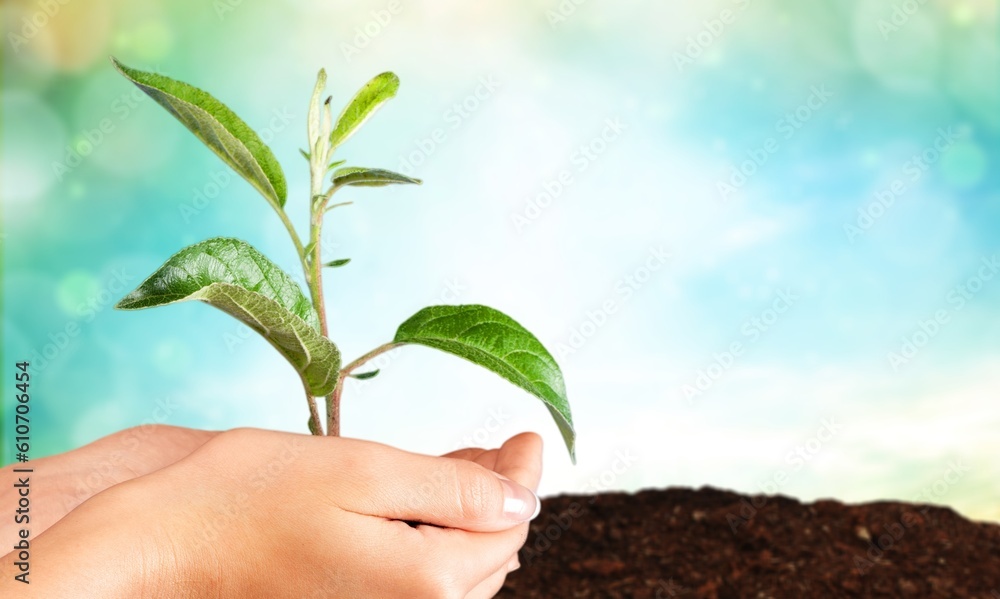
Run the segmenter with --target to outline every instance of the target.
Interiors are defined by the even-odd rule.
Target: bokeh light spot
[[[173,46],[173,36],[170,30],[158,21],[150,21],[137,26],[133,33],[133,48],[139,58],[145,61],[156,61],[166,57]]]
[[[97,296],[100,291],[100,283],[91,273],[81,270],[77,270],[69,273],[58,282],[55,292],[58,306],[68,315],[72,317],[80,316],[80,308]]]
[[[986,173],[988,160],[982,149],[975,142],[964,141],[957,143],[942,156],[940,169],[943,177],[951,185],[960,189],[968,189],[978,184]]]
[[[52,184],[57,181],[52,165],[62,159],[66,137],[66,131],[59,117],[51,108],[38,98],[21,92],[11,91],[0,96],[3,118],[2,154],[4,159],[0,164],[0,190],[5,204],[36,199],[47,191]]]
[[[191,367],[192,361],[192,357],[190,351],[186,345],[178,340],[174,339],[169,339],[160,342],[156,346],[153,353],[154,362],[157,369],[166,374],[180,374],[185,372]]]

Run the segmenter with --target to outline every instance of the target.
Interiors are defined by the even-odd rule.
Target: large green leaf
[[[383,169],[375,169],[363,167],[344,167],[335,171],[331,182],[338,187],[346,185],[357,186],[378,187],[393,184],[422,184],[421,180]]]
[[[273,153],[249,126],[224,104],[206,92],[190,85],[161,75],[132,69],[112,58],[115,67],[127,78],[174,116],[225,162],[249,182],[277,209],[281,209],[286,202],[287,188],[283,172]]]
[[[319,333],[319,319],[311,304],[291,277],[251,246],[240,240],[229,238],[214,238],[185,248],[170,258],[137,288],[122,299],[115,307],[124,310],[134,310],[192,300],[201,300],[239,319],[268,340],[300,372],[312,395],[320,396],[333,392],[341,364],[340,352],[334,344]]]
[[[561,370],[554,359],[537,338],[510,317],[494,309],[479,305],[437,306],[424,308],[402,324],[397,331],[394,342],[420,344],[454,354],[486,368],[536,396],[544,402],[558,425],[571,456],[575,464],[575,434]]]
[[[399,86],[399,79],[394,73],[385,72],[376,76],[360,89],[338,118],[330,137],[331,147],[336,148],[349,138],[385,102],[395,96]]]

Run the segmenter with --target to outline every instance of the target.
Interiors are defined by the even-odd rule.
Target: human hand
[[[31,460],[32,495],[31,532],[35,538],[89,498],[113,486],[156,471],[185,457],[219,433],[164,425],[147,424],[116,432],[82,447],[57,455]],[[17,501],[16,489],[5,481],[17,481],[12,468],[26,466],[14,464],[0,470],[0,480],[5,483],[0,490],[0,506],[15,505]],[[0,540],[14,539],[21,526],[8,517],[0,521]]]
[[[35,542],[32,590],[41,596],[112,597],[459,597],[471,599],[493,596],[516,561],[516,553],[527,536],[527,520],[535,513],[536,499],[528,489],[537,485],[541,467],[541,441],[536,434],[524,434],[511,439],[498,451],[463,450],[442,458],[419,455],[364,441],[242,429],[220,434],[187,457],[159,471],[110,488],[79,507]],[[122,571],[89,568],[87,564],[122,564]],[[13,562],[8,554],[0,563],[6,582]],[[85,546],[88,560],[79,560]],[[503,481],[492,470],[512,480]]]

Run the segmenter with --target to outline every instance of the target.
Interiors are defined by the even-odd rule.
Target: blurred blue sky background
[[[66,450],[121,428],[155,420],[195,427],[259,426],[305,431],[306,414],[297,376],[270,347],[222,313],[197,304],[124,314],[109,307],[181,246],[219,235],[243,238],[292,271],[297,261],[282,226],[261,198],[162,110],[115,73],[106,57],[191,82],[231,105],[274,148],[289,180],[289,212],[304,230],[309,171],[298,152],[305,140],[305,110],[317,69],[326,67],[338,106],[375,73],[392,69],[402,78],[401,93],[340,151],[351,163],[399,170],[426,180],[423,186],[342,192],[357,203],[330,216],[326,257],[353,260],[325,278],[334,339],[350,359],[389,339],[398,324],[427,303],[486,303],[507,312],[538,335],[564,368],[579,436],[579,464],[573,468],[542,404],[491,374],[427,349],[406,348],[389,355],[379,378],[347,387],[343,433],[431,453],[471,444],[495,445],[520,430],[537,430],[547,439],[544,493],[704,484],[812,498],[925,500],[950,505],[975,518],[1000,520],[1000,335],[1000,191],[1000,42],[996,0],[805,3],[788,0],[685,3],[522,1],[502,3],[426,2],[81,1],[48,4],[22,0],[3,3],[2,153],[4,410],[10,414],[12,362],[34,356],[35,455]]]

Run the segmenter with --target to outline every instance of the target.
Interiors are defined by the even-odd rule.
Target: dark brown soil
[[[774,599],[811,597],[964,598],[1000,599],[1000,525],[971,522],[945,507],[889,502],[850,505],[828,500],[805,504],[785,496],[746,496],[710,488],[701,488],[545,498],[541,515],[532,523],[531,534],[520,556],[522,568],[511,574],[499,597],[542,598],[653,598]]]

